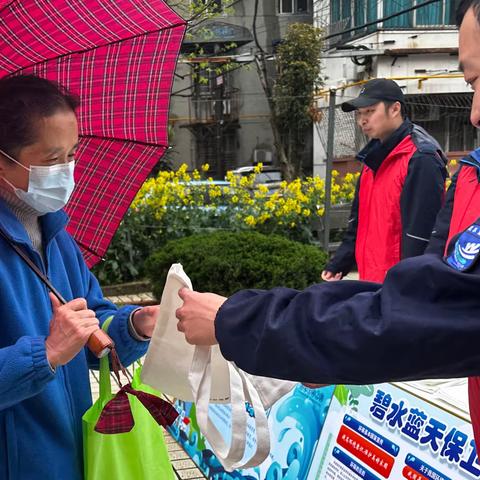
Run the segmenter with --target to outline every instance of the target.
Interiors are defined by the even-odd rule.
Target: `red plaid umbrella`
[[[185,30],[185,22],[161,0],[0,0],[0,76],[18,73],[32,73],[59,82],[81,98],[81,105],[78,111],[81,139],[77,157],[76,178],[77,185],[67,208],[71,220],[68,228],[82,249],[87,262],[91,267],[103,256],[121,220],[145,178],[164,153],[168,145],[167,127],[170,92],[178,54]]]

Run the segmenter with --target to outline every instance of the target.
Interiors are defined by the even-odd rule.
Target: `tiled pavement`
[[[147,292],[143,293],[131,294],[126,295],[112,296],[106,297],[116,305],[124,305],[128,304],[139,305],[148,305],[155,304],[156,302],[152,292]]]

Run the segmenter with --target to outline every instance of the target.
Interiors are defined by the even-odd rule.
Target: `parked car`
[[[279,189],[280,185],[283,180],[282,172],[280,168],[271,166],[264,166],[261,172],[255,175],[254,186],[257,187],[261,185],[266,185],[270,193],[272,193]],[[242,177],[250,176],[254,173],[256,166],[244,166],[236,169],[232,171],[235,175]]]
[[[219,187],[226,187],[230,188],[230,182],[223,180],[194,180],[187,182],[179,182],[187,188],[192,187],[201,187],[205,188],[204,202],[207,206],[210,202],[208,188],[216,186]],[[222,193],[222,198],[224,196]]]

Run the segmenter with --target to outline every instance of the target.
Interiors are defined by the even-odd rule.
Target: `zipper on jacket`
[[[368,238],[370,226],[370,210],[368,210],[367,215],[365,229],[365,235],[363,239],[362,252],[362,258],[364,259],[366,255],[366,249],[367,243],[366,239]],[[377,176],[373,175],[372,183],[370,188],[367,206],[371,206],[371,201],[376,177]],[[365,264],[362,259],[362,266],[363,274],[365,274]],[[365,208],[364,210],[364,219],[365,217]],[[368,167],[374,174],[373,170]],[[360,209],[360,203],[359,206]],[[358,230],[358,225],[357,228]],[[357,262],[358,264],[358,259]]]
[[[79,438],[80,433],[77,424],[75,420],[75,415],[74,402],[67,368],[68,364],[57,367],[61,373],[63,386],[64,386],[65,396],[67,398],[68,408],[70,412],[70,417],[72,426],[72,430],[75,438]],[[49,242],[44,249],[44,253],[46,262],[44,262],[40,254],[35,251],[35,254],[38,255],[42,268],[44,274],[50,279],[49,273],[49,266],[52,264],[49,260],[49,256],[51,243]],[[47,296],[47,300],[50,302],[49,294],[49,290],[42,281]]]
[[[68,400],[69,409],[71,414],[72,428],[75,438],[81,438],[81,433],[75,420],[75,412],[73,404],[74,404],[73,399],[68,372],[65,364],[61,368],[63,376],[63,381],[65,388],[66,396]]]

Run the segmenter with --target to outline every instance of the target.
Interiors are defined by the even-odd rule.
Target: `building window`
[[[378,17],[377,12],[378,0],[334,0],[330,2],[330,29],[329,33],[335,33],[344,31],[354,27],[360,27],[368,23],[375,21]],[[368,27],[359,28],[354,31],[350,32],[338,37],[333,43],[344,40],[359,34],[362,34],[376,30],[378,25],[374,24]]]
[[[455,8],[453,0],[442,0],[444,1],[437,2],[418,9],[414,13],[414,23],[416,27],[427,26],[432,26],[455,25]]]
[[[383,16],[385,17],[396,14],[401,11],[407,9],[413,5],[413,0],[384,0],[383,5]],[[413,17],[412,12],[409,12],[404,14],[395,16],[392,18],[384,22],[384,28],[408,28],[413,26],[412,17]]]
[[[349,29],[351,27],[353,11],[352,10],[352,4],[351,0],[335,0],[330,3],[330,23],[329,32],[330,34],[339,33]],[[351,33],[340,35],[334,39],[333,43],[338,43],[351,37],[353,33]]]
[[[280,14],[301,14],[308,13],[308,0],[278,0],[278,10]]]
[[[379,11],[382,17],[394,15],[415,5],[422,3],[426,0],[384,0],[380,2],[376,0],[331,0],[330,5],[330,33],[336,33],[374,21],[378,18],[376,6],[380,5]],[[435,26],[446,26],[455,25],[455,13],[454,0],[442,0],[397,16],[383,22],[383,27],[388,28],[421,28]],[[343,39],[350,38],[355,35],[372,31],[382,26],[382,24],[374,25],[367,28],[359,29],[342,36]],[[289,10],[291,14],[295,0],[279,0],[281,8],[283,3]]]
[[[454,0],[441,0],[441,1],[433,3],[392,18],[384,22],[384,28],[406,28],[432,26],[436,26],[455,25],[454,12]],[[425,0],[384,0],[383,5],[383,16],[388,16],[409,8],[417,4],[423,3]]]
[[[377,0],[356,0],[354,3],[353,27],[358,27],[362,27],[361,26],[374,21],[378,19],[377,12]],[[374,24],[366,28],[360,28],[354,31],[352,35],[369,32],[374,30],[378,27]]]

